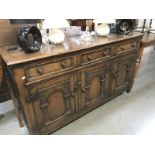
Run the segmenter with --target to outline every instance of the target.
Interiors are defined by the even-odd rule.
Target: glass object
[[[43,44],[49,44],[48,34],[46,29],[41,29],[40,31],[42,35],[42,38]]]
[[[96,31],[97,35],[102,36],[106,36],[110,33],[110,29],[108,25],[104,23],[100,24],[98,27],[97,25]]]
[[[83,35],[81,37],[82,40],[87,41],[91,41],[92,39],[92,35],[89,31],[89,27],[87,26],[85,31]]]

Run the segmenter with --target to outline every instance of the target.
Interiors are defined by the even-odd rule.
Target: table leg
[[[131,87],[129,88],[128,88],[127,92],[130,92],[133,85],[134,83],[135,78],[137,74],[138,70],[140,66],[141,58],[143,53],[144,47],[141,47],[138,54],[136,62],[135,69],[133,75],[133,80],[131,84]]]
[[[140,66],[141,59],[143,54],[144,48],[142,46],[139,51],[138,56],[136,62],[136,66],[134,74],[134,78],[135,78],[138,70]]]

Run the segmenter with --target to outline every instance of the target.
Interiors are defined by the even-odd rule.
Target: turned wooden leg
[[[136,66],[134,74],[134,77],[132,78],[135,78],[138,70],[139,69],[142,56],[143,55],[144,47],[141,47],[139,51],[138,56],[136,62]]]
[[[125,91],[128,93],[130,93],[132,88],[132,86]]]
[[[5,115],[4,114],[0,114],[0,121],[3,117],[4,118]]]
[[[141,47],[139,51],[138,56],[136,62],[135,69],[133,75],[133,80],[130,86],[127,90],[126,92],[129,93],[131,90],[135,80],[135,78],[137,74],[138,70],[140,66],[142,55],[143,55],[144,47]]]
[[[146,19],[144,19],[142,29],[142,33],[144,33],[145,26],[146,22]]]

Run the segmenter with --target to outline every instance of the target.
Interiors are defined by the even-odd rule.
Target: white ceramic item
[[[103,23],[104,24],[99,24],[101,25],[97,26],[96,31],[97,35],[102,36],[106,36],[110,33],[110,29],[108,25]]]
[[[63,43],[65,36],[63,31],[59,29],[54,29],[50,32],[49,37],[49,41],[54,44],[58,44]]]

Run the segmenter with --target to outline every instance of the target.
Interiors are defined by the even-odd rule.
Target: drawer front
[[[103,47],[97,48],[87,52],[83,52],[83,54],[81,56],[81,63],[82,65],[85,64],[96,61],[106,58],[111,56],[112,52],[112,46],[105,46],[107,47]]]
[[[132,50],[136,50],[138,46],[138,41],[136,40],[132,40],[134,41],[122,42],[117,44],[117,51],[116,49],[117,53],[118,54],[122,53]]]
[[[27,80],[28,81],[30,81],[36,79],[45,77],[57,74],[58,73],[62,72],[69,69],[73,68],[73,57],[69,57],[62,59],[58,59],[51,61],[47,61],[40,63],[32,65],[26,66],[25,68],[25,72]]]

